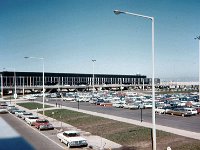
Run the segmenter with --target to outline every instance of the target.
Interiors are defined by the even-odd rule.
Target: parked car
[[[71,131],[65,131],[57,134],[58,139],[63,143],[66,144],[69,148],[72,147],[87,147],[88,145],[87,140],[85,138],[81,137],[79,132],[77,131],[69,130]]]
[[[63,101],[74,101],[76,99],[73,97],[63,97]]]
[[[38,119],[40,118],[37,116],[28,116],[30,117],[26,117],[25,120],[27,123],[28,124],[32,126],[35,121],[36,123],[37,118]]]
[[[113,103],[113,107],[119,108],[123,108],[123,106],[124,102],[118,101],[117,101]]]
[[[152,108],[152,102],[145,102],[144,101],[143,106],[145,109]]]
[[[15,115],[18,117],[22,116],[20,115],[26,112],[25,110],[17,110],[19,111],[15,111]]]
[[[0,106],[7,108],[8,104],[6,102],[2,102],[1,101]]]
[[[197,115],[197,110],[195,108],[191,107],[185,107],[184,110],[188,112],[191,112],[192,115]]]
[[[0,114],[8,113],[8,111],[4,106],[0,106]]]
[[[101,105],[99,104],[104,103],[104,100],[102,99],[98,99],[95,103],[97,105]]]
[[[135,103],[127,103],[123,105],[123,108],[128,109],[138,109],[139,107],[140,106],[133,104]]]
[[[15,108],[10,109],[9,112],[13,114],[15,114],[15,112],[19,111],[19,109],[15,107]]]
[[[9,112],[13,109],[15,109],[17,108],[13,105],[9,105],[8,104],[7,109]]]
[[[49,122],[47,119],[37,119],[35,123],[34,121],[33,124],[37,129],[41,130],[50,129],[54,129],[53,125],[50,123]]]
[[[96,104],[97,100],[97,98],[91,98],[89,101],[90,104]]]
[[[171,111],[173,108],[174,107],[166,106],[162,106],[164,107],[159,107],[155,108],[155,113],[164,114],[169,112],[167,111]]]
[[[29,112],[24,112],[24,113],[20,115],[20,119],[21,117],[24,121],[26,117],[33,116],[33,114]]]
[[[168,114],[180,116],[186,117],[184,116],[191,116],[192,114],[192,113],[184,110],[184,108],[175,108],[175,109],[168,111]]]

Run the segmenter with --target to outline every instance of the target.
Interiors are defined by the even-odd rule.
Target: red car
[[[49,122],[47,119],[37,119],[36,122],[35,121],[33,125],[38,129],[41,130],[54,129],[53,125],[50,123]]]

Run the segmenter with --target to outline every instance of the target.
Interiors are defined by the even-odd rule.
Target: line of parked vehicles
[[[28,125],[33,126],[39,130],[54,130],[54,126],[48,120],[44,118],[40,118],[36,115],[30,112],[26,112],[25,110],[21,110],[19,109],[14,105],[10,105],[5,102],[0,102],[0,112],[1,114],[8,113],[12,114],[19,118],[20,118],[25,121]],[[68,131],[61,132],[57,134],[57,138],[63,143],[67,145],[67,147],[87,147],[88,145],[87,141],[85,138],[81,137],[79,132],[74,130],[66,130]]]
[[[105,92],[97,92],[93,94],[91,93],[68,93],[64,96],[63,101],[88,102],[92,104],[98,105],[101,106],[110,106],[118,108],[131,109],[151,109],[152,107],[152,97],[148,95],[140,95],[134,92],[119,92],[107,91]],[[155,112],[161,114],[166,114],[182,116],[191,116],[196,115],[200,113],[200,106],[199,97],[197,93],[193,93],[189,94],[162,94],[156,95],[155,104]]]

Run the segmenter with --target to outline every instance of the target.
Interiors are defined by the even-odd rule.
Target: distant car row
[[[31,126],[33,126],[39,130],[53,130],[54,128],[54,126],[46,119],[40,118],[36,115],[32,114],[34,113],[23,111],[25,110],[20,110],[16,107],[13,105],[7,105],[7,103],[1,102],[0,105],[0,113],[6,113],[10,112],[10,113],[15,115],[15,116],[20,118],[25,121],[25,122]],[[81,137],[79,132],[77,131],[72,130],[68,131],[65,131],[57,134],[58,139],[63,143],[67,145],[69,147],[87,147],[88,145],[87,141],[85,138]]]

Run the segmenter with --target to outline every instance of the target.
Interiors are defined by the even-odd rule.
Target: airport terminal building
[[[49,73],[45,72],[44,77],[45,86],[52,85],[70,86],[81,85],[92,85],[93,79],[93,74],[70,73]],[[42,72],[22,72],[2,71],[4,72],[0,72],[1,76],[1,83],[4,87],[13,86],[14,86],[15,82],[15,77],[16,79],[16,86],[41,86],[43,82],[43,76]],[[94,74],[94,84],[96,85],[111,84],[131,84],[135,85],[144,84],[151,84],[151,78],[148,78],[144,75],[137,74],[135,75],[123,75],[103,74]],[[155,81],[156,85],[160,83],[160,79],[156,78]]]

